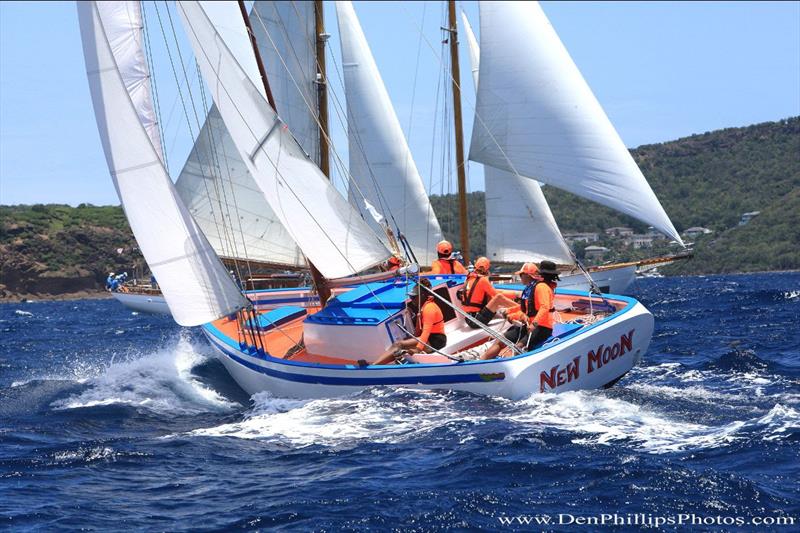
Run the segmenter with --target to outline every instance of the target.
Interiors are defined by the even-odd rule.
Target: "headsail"
[[[469,159],[536,179],[605,205],[649,224],[680,243],[680,237],[646,180],[550,24],[538,3],[525,1],[480,2],[481,82],[478,89],[475,121]]]
[[[141,46],[141,14],[139,1],[121,2],[77,2],[87,74],[99,131],[110,172],[132,230],[143,254],[159,284],[176,322],[185,326],[199,325],[236,311],[248,304],[180,200],[168,175],[154,141],[141,117],[153,116],[146,61]]]
[[[212,105],[202,129],[175,185],[178,193],[217,253],[222,257],[244,259],[294,267],[306,267],[306,262],[302,254],[265,199],[242,159],[216,107]]]
[[[517,176],[511,172],[485,165],[486,240],[487,256],[494,261],[517,262],[549,260],[563,264],[571,264],[573,260],[568,247],[562,236],[544,196],[539,183],[534,180]],[[469,48],[474,83],[477,91],[479,76],[480,48],[465,14],[461,12]]]
[[[268,104],[262,93],[247,75],[205,12],[199,1],[178,1],[179,10],[202,73],[213,95],[215,102],[241,156],[277,217],[309,260],[328,278],[344,277],[374,266],[389,256],[389,252],[360,216],[336,190],[294,139],[286,126]],[[236,4],[220,3],[237,10]]]
[[[420,264],[429,264],[435,259],[434,246],[443,236],[397,117],[351,2],[337,0],[336,7],[341,45],[347,108],[349,148],[349,171],[360,189],[350,193],[352,204],[357,205],[367,220],[375,221],[367,206],[376,206],[386,214],[390,225],[396,223],[409,242]]]
[[[176,184],[179,194],[219,255],[295,267],[306,267],[306,260],[264,197],[240,156],[216,106],[212,105],[202,129]],[[313,2],[256,1],[251,16],[253,28],[266,69],[270,74],[272,92],[281,115],[305,151],[316,161],[319,150],[319,134],[314,109],[316,82],[315,28]],[[239,11],[229,9],[221,4],[206,5],[206,12],[242,67],[260,89],[260,79],[248,36]]]

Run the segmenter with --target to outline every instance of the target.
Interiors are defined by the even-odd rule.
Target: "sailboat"
[[[432,295],[443,310],[448,343],[443,349],[410,357],[407,365],[377,365],[373,363],[394,340],[413,335],[413,322],[406,305],[420,278],[414,264],[391,272],[368,274],[391,255],[386,238],[331,185],[323,171],[325,160],[315,162],[280,116],[242,3],[181,1],[176,5],[199,67],[234,146],[256,189],[311,266],[320,296],[318,307],[286,305],[259,311],[232,280],[211,243],[170,180],[159,148],[145,58],[141,47],[139,2],[79,2],[78,7],[90,88],[109,169],[137,241],[160,286],[175,321],[184,326],[200,326],[231,375],[249,394],[265,391],[281,396],[317,398],[348,394],[373,385],[455,390],[517,398],[539,391],[562,391],[610,386],[619,381],[646,352],[653,332],[653,317],[643,305],[632,298],[558,289],[555,301],[557,323],[552,336],[544,345],[524,354],[501,337],[504,325],[498,318],[489,328],[471,329],[455,301],[465,276],[431,275]],[[505,4],[497,15],[524,34],[539,23],[536,4],[524,3],[525,9],[508,17],[513,4]],[[340,32],[350,32],[351,43],[361,44],[350,3],[340,3]],[[482,361],[474,357],[495,341],[506,342],[506,357]],[[316,118],[322,145],[329,141],[322,112]],[[451,2],[449,30],[456,42],[456,16]],[[495,45],[500,56],[507,44],[495,40]],[[318,79],[325,79],[317,56]],[[481,4],[482,26],[487,5]],[[500,4],[488,3],[490,11]],[[481,36],[492,34],[482,28]]]

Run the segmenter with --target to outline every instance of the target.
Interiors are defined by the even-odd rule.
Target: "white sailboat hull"
[[[581,389],[593,389],[609,386],[621,378],[638,362],[649,346],[654,326],[653,316],[642,304],[635,303],[625,310],[579,332],[543,346],[531,352],[511,358],[446,364],[421,364],[365,367],[324,365],[295,362],[244,352],[218,334],[213,326],[205,325],[203,330],[231,376],[249,394],[268,392],[279,397],[308,398],[327,398],[351,394],[372,386],[455,390],[516,399],[538,392],[562,392]],[[359,346],[355,338],[352,345]]]
[[[119,302],[125,306],[135,311],[140,312],[156,314],[171,314],[165,299],[162,295],[156,295],[133,293],[112,292],[112,296]]]
[[[621,294],[626,294],[627,290],[635,280],[636,266],[625,266],[599,271],[591,272],[592,277],[602,293]],[[581,291],[590,291],[590,286],[588,281],[582,273],[578,273],[561,277],[558,286],[565,289]]]

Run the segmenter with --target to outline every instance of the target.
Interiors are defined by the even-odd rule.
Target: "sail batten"
[[[278,219],[308,259],[328,278],[338,278],[354,274],[378,264],[390,253],[359,215],[335,189],[289,131],[286,125],[269,105],[257,85],[249,78],[204,10],[205,3],[184,1],[178,3],[180,14],[204,77],[211,91],[218,110],[244,163]],[[218,8],[238,9],[234,4],[218,3]]]
[[[538,182],[485,164],[486,245],[487,256],[494,261],[507,262],[520,262],[549,260],[563,264],[569,264],[573,262],[568,246],[562,236]],[[480,59],[480,48],[465,14],[461,12],[468,43],[474,83],[477,91],[479,83]]]
[[[648,224],[680,243],[681,238],[635,162],[537,2],[480,2],[480,78],[470,152],[471,160],[544,182],[622,212]]]
[[[351,203],[360,209],[365,219],[371,221],[377,230],[382,230],[373,212],[379,206],[387,216],[391,214],[391,222],[396,223],[408,241],[420,264],[429,264],[435,259],[434,244],[442,239],[442,232],[387,91],[351,2],[337,0],[336,7],[341,47],[347,108],[349,151],[349,171],[359,188],[350,192]]]
[[[140,39],[128,39],[123,45],[120,35],[140,30],[141,15],[139,1],[109,3],[101,2],[78,2],[78,11],[87,73],[97,124],[110,173],[131,228],[143,255],[160,286],[174,319],[181,325],[192,326],[206,323],[246,306],[247,302],[179,198],[163,164],[157,139],[150,134],[148,120],[142,118],[142,106],[150,102],[149,83],[131,83],[125,78],[128,72],[141,73],[146,67]]]

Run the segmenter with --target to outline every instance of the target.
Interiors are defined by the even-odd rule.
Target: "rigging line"
[[[158,2],[154,2],[154,5],[165,46],[169,59],[173,74],[178,89],[178,93],[192,140],[195,145],[201,132],[199,130],[196,138],[194,133],[181,86],[170,47],[168,42],[166,33],[158,6]],[[199,126],[199,122],[191,93],[190,83],[180,51],[177,36],[172,25],[172,32],[187,87],[193,108],[195,118]],[[210,199],[210,194],[208,188],[207,180],[202,163],[199,166],[203,184],[205,188],[207,197]],[[211,212],[215,227],[219,228],[219,223],[214,209],[212,207]],[[172,23],[171,15],[169,12],[169,6],[165,3],[165,7]],[[223,242],[223,238],[218,234],[219,242]],[[224,216],[222,226],[225,232]],[[176,130],[176,139],[178,131]]]
[[[377,180],[369,163],[359,134],[357,130],[353,130],[347,126],[348,135],[352,131],[360,152],[364,159],[371,179],[382,214],[386,217],[388,211],[388,217],[394,222],[397,232],[400,233],[400,229],[392,211],[388,206],[388,204],[382,191],[378,185]],[[344,174],[348,177],[347,183],[354,185],[358,193],[363,199],[367,199],[363,193],[360,186],[341,160],[340,156],[332,144],[329,138],[329,144],[340,164]],[[334,110],[341,124],[349,125],[348,119],[342,117],[343,109],[339,97],[332,89],[330,92],[334,103]],[[335,58],[331,53],[331,57],[334,69],[339,77],[339,82],[344,90],[344,82]],[[298,10],[295,2],[291,2],[295,13],[302,25],[302,17]],[[294,53],[294,48],[287,34],[287,41]],[[321,71],[321,65],[316,57],[317,69]],[[359,203],[358,208],[364,219],[363,211]],[[283,25],[282,19],[278,21]],[[313,108],[311,113],[314,114]],[[331,78],[327,77],[328,81]]]
[[[279,168],[272,159],[262,143],[258,148],[267,158],[286,187],[304,209],[311,220],[315,223],[322,233],[330,242],[333,246],[334,250],[342,257],[353,273],[357,273],[357,271],[348,258],[336,245],[324,228],[305,204],[303,204],[288,181],[284,177]],[[242,114],[241,110],[234,103],[233,99],[224,84],[222,84],[218,73],[214,68],[215,63],[208,57],[208,54],[197,36],[195,31],[190,22],[188,26],[200,46],[202,52],[215,74],[218,82],[218,86],[224,91],[231,102],[233,107],[239,115],[247,129],[255,140],[259,140]],[[219,45],[225,49],[232,57],[233,62],[241,69],[242,69],[237,60],[230,51],[224,41],[220,40]],[[386,311],[386,306],[381,300],[371,287],[367,285],[370,292]],[[383,246],[382,242],[375,233],[370,226],[367,226],[379,243]],[[201,10],[207,21],[213,28],[213,24],[208,18],[207,14]],[[282,122],[276,112],[275,120],[277,124],[281,124]],[[317,123],[322,133],[324,131],[317,117]],[[263,21],[259,15],[259,19],[266,32]],[[285,67],[285,63],[279,53],[278,55]],[[292,138],[297,146],[300,146],[296,139]],[[189,20],[184,14],[184,19],[188,22]],[[335,150],[331,150],[336,154],[337,158],[338,156]],[[307,100],[305,105],[309,106]],[[184,8],[179,3],[179,7]],[[307,158],[309,154],[305,154]],[[290,228],[286,228],[288,232]],[[271,36],[269,41],[272,41]],[[297,86],[296,81],[294,86]],[[275,46],[273,41],[273,47]],[[268,38],[269,33],[267,32]]]
[[[160,108],[160,97],[157,87],[152,51],[144,1],[139,2],[143,20],[142,32],[145,38],[145,44],[146,58],[149,64],[149,69],[150,79],[153,91],[153,97],[157,120],[157,126],[160,132],[160,142],[164,164],[168,172],[169,166],[165,141],[165,133],[163,129],[162,115]]]
[[[207,116],[204,126],[208,135],[210,152],[218,173],[218,180],[214,179],[214,186],[216,194],[220,207],[220,211],[223,211],[223,201],[226,210],[221,214],[224,219],[226,212],[230,225],[230,247],[233,252],[232,257],[233,261],[233,265],[239,280],[243,279],[239,261],[239,252],[234,233],[233,222],[224,181],[222,174],[222,166],[217,149],[218,144],[214,138],[213,125]],[[199,66],[195,60],[196,71],[199,81],[199,90],[203,107],[208,110],[207,102],[199,68]],[[239,224],[240,233],[245,256],[245,260],[249,268],[250,261],[247,253],[244,235],[242,229],[237,206],[235,209],[236,217]],[[230,183],[230,174],[226,157],[225,165],[228,170],[229,181]],[[231,193],[235,200],[235,191],[231,185]],[[222,192],[222,198],[219,194],[220,188]]]
[[[496,340],[501,342],[518,354],[523,353],[516,345],[499,333],[495,331],[487,325],[480,322],[476,319],[451,302],[444,298],[435,291],[423,286],[424,289],[435,298],[441,301],[444,305],[449,307],[459,315],[461,315],[465,320],[477,325],[488,335]]]
[[[514,175],[519,178],[526,179],[530,179],[522,175],[518,172],[508,156],[477,110],[477,101],[472,101],[468,98],[465,98],[473,111],[475,118],[485,130],[494,144],[498,149]],[[417,30],[422,36],[429,48],[441,65],[443,64],[442,58],[435,50],[428,39],[424,36],[421,28],[415,24]],[[450,81],[458,87],[462,95],[464,95],[461,86],[460,81],[455,79],[450,75]],[[410,19],[411,17],[405,7],[402,7]]]
[[[170,26],[175,43],[178,56],[187,85],[187,89],[193,112],[198,129],[198,137],[203,134],[195,102],[185,64],[184,64],[180,47],[171,14],[171,11],[168,6],[166,9]],[[214,166],[212,162],[209,162],[209,167],[219,206],[222,223],[222,233],[233,258],[238,254],[233,237],[232,229],[228,229],[228,224],[225,219],[225,211],[222,205],[222,199],[219,194],[219,189],[217,181],[214,174]],[[211,129],[208,130],[210,146],[213,152],[214,143]],[[210,199],[207,183],[203,174],[203,180],[207,195]],[[202,84],[202,79],[199,79],[200,92],[203,93]],[[205,105],[205,99],[203,97],[204,109],[208,109]],[[223,237],[218,235],[222,244]],[[228,218],[230,221],[230,212],[228,209]]]
[[[308,216],[314,223],[349,267],[354,274],[358,272],[343,252],[339,250],[336,244],[327,232],[325,228],[306,205],[301,201],[291,185],[291,181],[286,179],[270,155],[265,149],[264,144],[260,144],[258,150],[265,155],[286,188],[292,195]],[[260,141],[260,136],[253,131],[239,108],[233,103],[234,99],[220,79],[219,74],[214,68],[215,62],[208,55],[187,16],[185,17],[188,23],[187,25],[194,35],[194,37],[212,69],[217,79],[217,86],[223,90],[226,95],[252,137],[256,142]],[[232,55],[224,41],[219,41],[218,45],[224,47]],[[277,124],[283,124],[277,114],[274,119]],[[240,66],[234,56],[232,61],[241,69],[241,64]],[[207,15],[203,12],[209,24],[213,27],[213,24],[207,19]],[[377,239],[377,235],[373,232],[373,236]],[[378,239],[378,241],[383,247],[383,243]]]
[[[406,139],[410,149],[410,144],[413,127],[414,108],[417,86],[422,45],[421,35],[418,41],[414,77],[412,85],[412,91],[411,104],[409,112],[407,135]],[[430,231],[430,225],[426,234],[425,250],[430,250],[432,246]],[[433,209],[429,198],[426,211],[426,216],[430,219]],[[422,26],[424,27],[427,8],[427,3],[423,3]],[[433,215],[438,225],[438,219],[434,211]],[[404,204],[407,201],[404,193]],[[429,194],[430,188],[425,192]],[[406,162],[406,168],[408,163]]]
[[[315,113],[314,108],[309,102],[298,83],[286,64],[284,59],[258,11],[259,10],[253,10],[278,57],[293,83],[300,93],[306,105],[315,119],[322,134],[322,129],[318,115]],[[371,167],[367,164],[379,202],[381,205],[384,216],[388,213],[399,232],[399,228],[391,210],[387,208],[383,208],[385,201],[379,188]],[[348,177],[348,183],[354,186],[362,199],[367,199],[363,193],[357,181],[353,177],[347,169],[346,174]],[[325,133],[325,137],[334,156],[340,161],[343,170],[345,168],[340,156],[330,138],[329,134]],[[342,123],[347,123],[347,120],[342,121],[341,114],[341,105],[335,93],[331,92],[334,103],[334,108],[337,112],[337,115]],[[368,161],[359,137],[356,135],[359,147],[365,161]],[[301,15],[297,9],[296,5],[292,2],[295,12],[302,23]],[[296,57],[298,57],[290,39],[287,39],[289,45]],[[334,65],[338,74],[338,65],[332,56]],[[315,59],[318,69],[321,68],[318,60]],[[279,23],[283,25],[282,20],[279,19]],[[372,231],[372,224],[368,224]],[[358,211],[362,213],[360,206]]]

